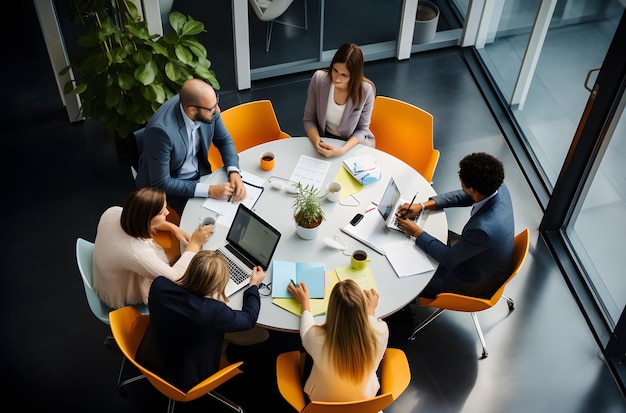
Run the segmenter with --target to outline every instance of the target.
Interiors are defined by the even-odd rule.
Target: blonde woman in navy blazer
[[[434,298],[439,292],[451,292],[476,297],[488,298],[500,287],[510,274],[513,268],[514,246],[514,219],[512,203],[508,189],[504,182],[504,171],[502,163],[493,156],[482,152],[469,154],[461,160],[459,174],[462,189],[438,195],[422,203],[417,203],[412,206],[405,219],[399,219],[399,226],[408,234],[416,237],[415,244],[439,262],[438,268],[429,283],[418,296],[426,298]],[[452,245],[446,245],[415,224],[412,220],[422,209],[431,210],[440,210],[445,208],[473,206],[469,219],[463,229],[459,240]],[[408,204],[399,209],[400,218],[407,210]]]
[[[303,118],[303,125],[307,135],[319,153],[326,157],[341,156],[359,143],[374,147],[375,139],[369,128],[371,115],[374,103],[375,89],[373,82],[364,77],[364,63],[362,51],[356,44],[346,43],[339,48],[332,59],[329,68],[316,71],[312,77],[308,89]],[[346,142],[341,146],[337,147],[324,141],[323,137],[338,138]]]
[[[136,181],[137,187],[148,186],[163,189],[167,194],[167,203],[181,215],[188,198],[197,197],[208,197],[220,199],[231,199],[235,202],[246,198],[246,190],[240,175],[238,154],[232,138],[221,119],[217,96],[213,88],[203,80],[193,78],[185,82],[181,88],[180,93],[167,100],[154,114],[144,129],[143,134]],[[228,174],[228,182],[211,185],[199,182],[200,177],[213,172],[208,161],[208,153],[211,143],[218,148]],[[199,133],[196,151],[189,151],[194,127]]]

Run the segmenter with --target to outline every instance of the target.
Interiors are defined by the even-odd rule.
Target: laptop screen
[[[253,263],[260,266],[265,270],[267,270],[281,235],[279,231],[262,219],[243,204],[239,204],[238,208],[226,238],[228,242]]]
[[[400,193],[394,180],[393,177],[391,177],[387,187],[381,199],[377,209],[382,216],[386,222],[389,216],[395,208],[397,203],[400,198]]]

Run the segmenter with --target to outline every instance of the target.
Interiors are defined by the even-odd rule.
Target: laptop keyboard
[[[223,256],[224,256],[228,264],[229,270],[229,276],[237,285],[247,280],[251,276],[251,272],[244,270],[227,256],[220,251],[217,251]]]

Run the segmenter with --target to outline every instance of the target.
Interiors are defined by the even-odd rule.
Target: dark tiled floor
[[[0,362],[7,384],[2,391],[6,402],[26,411],[82,411],[99,412],[166,411],[166,400],[144,380],[129,386],[123,396],[114,387],[121,357],[116,350],[102,345],[108,329],[89,312],[73,252],[77,236],[93,240],[99,215],[110,205],[121,204],[133,184],[128,168],[119,162],[114,145],[96,121],[68,124],[60,103],[41,37],[33,36],[28,53],[15,65],[3,65],[3,101],[8,103],[2,112],[3,175],[13,177],[6,185],[3,210],[5,282],[0,301],[3,329]],[[416,55],[406,62],[384,61],[367,64],[366,74],[377,83],[378,93],[409,101],[433,113],[435,120],[435,145],[443,153],[433,181],[438,193],[458,187],[457,162],[466,153],[479,150],[493,153],[504,161],[515,207],[516,229],[531,228],[531,252],[523,269],[506,291],[516,300],[516,310],[509,314],[504,302],[479,315],[490,351],[487,359],[478,361],[479,345],[469,315],[445,313],[410,343],[406,339],[414,324],[431,312],[424,307],[397,313],[388,320],[391,327],[390,345],[407,351],[413,378],[407,391],[385,412],[520,412],[626,412],[626,402],[600,355],[600,350],[564,280],[536,231],[542,213],[467,68],[458,48]],[[290,412],[276,391],[273,364],[277,353],[299,347],[298,335],[273,332],[268,342],[249,348],[231,348],[230,359],[244,359],[244,373],[223,387],[223,393],[243,405],[246,411]],[[221,103],[224,109],[240,102],[265,98],[273,100],[281,126],[292,135],[302,135],[300,119],[309,73],[255,83],[248,92],[223,91]],[[177,411],[227,411],[208,398],[177,406]],[[466,210],[447,214],[452,228],[461,228],[467,216]],[[5,56],[19,52],[2,43]],[[34,12],[24,6],[27,18]]]

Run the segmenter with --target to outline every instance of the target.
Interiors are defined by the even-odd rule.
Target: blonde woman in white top
[[[166,220],[168,213],[165,191],[155,188],[146,187],[137,189],[130,193],[125,202],[124,207],[114,206],[107,209],[102,215],[98,225],[94,248],[94,289],[103,302],[113,308],[119,308],[127,305],[148,303],[148,295],[151,283],[157,276],[162,275],[173,281],[177,281],[183,274],[192,258],[208,240],[212,230],[212,225],[198,227],[191,236],[176,225]],[[158,230],[170,230],[185,246],[184,252],[171,266],[164,250],[151,236]]]
[[[332,402],[340,402],[360,400],[375,397],[380,387],[376,372],[386,349],[389,336],[388,325],[375,317],[375,309],[378,304],[379,296],[376,290],[363,290],[351,278],[335,284],[331,292],[325,323],[316,326],[310,307],[309,291],[304,283],[292,284],[287,289],[301,305],[300,333],[303,346],[314,362],[310,374],[306,380],[304,390],[310,400]]]

